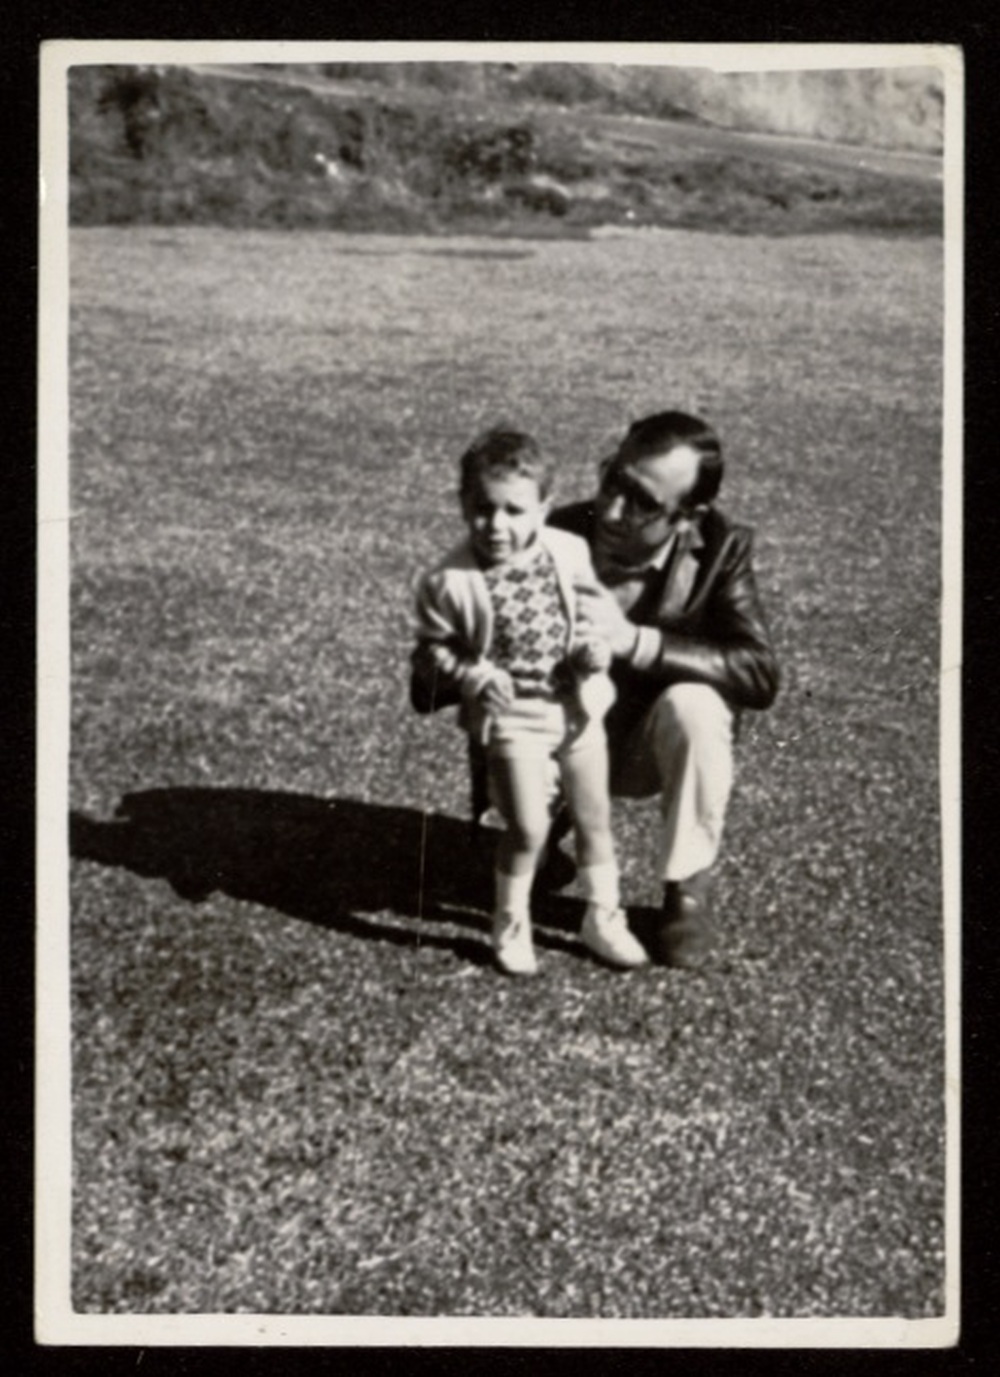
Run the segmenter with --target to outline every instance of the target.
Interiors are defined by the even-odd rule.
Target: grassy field
[[[943,1038],[937,727],[942,249],[937,238],[738,238],[670,231],[540,242],[129,228],[72,232],[73,876],[74,1306],[83,1311],[690,1317],[940,1314],[943,1276]],[[489,856],[468,846],[464,746],[450,721],[415,719],[405,698],[410,578],[456,534],[455,460],[475,430],[504,416],[541,436],[564,460],[563,496],[588,492],[596,461],[632,417],[667,405],[698,411],[718,425],[731,458],[722,506],[758,527],[758,569],[786,674],[776,708],[745,723],[719,892],[722,956],[709,972],[610,973],[589,959],[574,936],[583,907],[570,889],[538,907],[544,974],[536,983],[504,980],[488,964]],[[615,812],[627,900],[639,923],[654,901],[652,809],[631,805]]]

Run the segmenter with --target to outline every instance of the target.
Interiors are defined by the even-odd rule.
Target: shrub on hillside
[[[97,103],[99,111],[114,111],[120,120],[122,137],[129,152],[139,159],[146,154],[158,128],[161,116],[158,75],[151,69],[143,68],[110,69]]]
[[[508,88],[518,96],[566,106],[603,102],[609,93],[596,77],[592,69],[579,64],[544,63],[517,66],[508,72]]]
[[[534,129],[528,124],[497,126],[475,124],[454,130],[442,143],[441,156],[444,167],[453,176],[478,182],[494,182],[512,177],[519,178],[528,176],[534,168],[537,158],[537,138]]]

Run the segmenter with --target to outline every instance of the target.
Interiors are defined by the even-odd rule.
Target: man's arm
[[[774,701],[779,685],[779,670],[758,595],[752,564],[752,536],[747,529],[731,532],[718,573],[705,593],[706,603],[693,631],[667,629],[654,624],[637,626],[628,621],[609,594],[593,601],[591,620],[609,636],[614,653],[639,673],[665,685],[687,681],[705,683],[717,689],[735,708],[766,709]]]

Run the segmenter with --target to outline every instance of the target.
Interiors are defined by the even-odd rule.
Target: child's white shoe
[[[587,908],[581,931],[581,940],[599,958],[610,965],[625,969],[632,969],[648,964],[648,954],[628,927],[625,910],[591,903]]]
[[[527,914],[514,914],[501,912],[495,915],[493,920],[492,939],[496,961],[501,970],[510,975],[535,975],[539,969],[533,943],[530,919]]]

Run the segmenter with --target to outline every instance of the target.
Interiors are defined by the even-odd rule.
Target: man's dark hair
[[[531,436],[519,431],[502,427],[496,427],[479,435],[462,456],[460,463],[460,491],[464,498],[481,476],[522,476],[536,480],[541,498],[547,497],[552,480],[552,465],[548,456]]]
[[[665,411],[638,420],[631,425],[615,456],[619,462],[632,462],[662,454],[680,445],[691,446],[700,456],[699,474],[685,504],[689,506],[707,505],[714,501],[721,484],[724,466],[720,441],[712,428],[699,418],[677,411]]]

